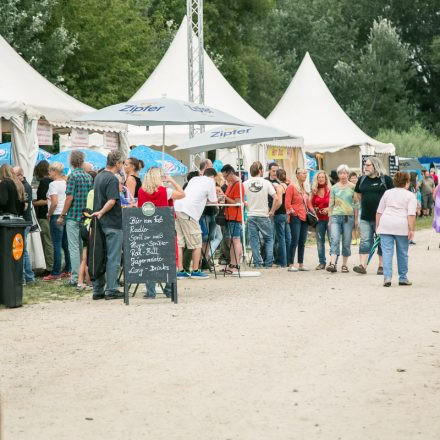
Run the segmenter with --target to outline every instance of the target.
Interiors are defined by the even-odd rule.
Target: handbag
[[[301,195],[306,212],[306,223],[310,226],[314,228],[315,228],[318,222],[318,218],[317,218],[316,214],[310,211],[309,210],[305,202],[303,195],[301,193]]]

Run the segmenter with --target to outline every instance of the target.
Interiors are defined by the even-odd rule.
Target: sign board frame
[[[176,243],[174,209],[170,207],[156,207],[150,203],[145,203],[142,208],[123,208],[122,213],[123,239],[124,296],[124,303],[129,306],[129,285],[151,282],[161,282],[172,283],[171,299],[174,303],[178,303],[177,288]]]
[[[400,169],[399,159],[398,156],[394,155],[390,155],[389,157],[388,155],[389,176],[392,178]]]

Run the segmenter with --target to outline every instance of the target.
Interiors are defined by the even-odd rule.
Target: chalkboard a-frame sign
[[[123,208],[122,213],[123,235],[124,294],[124,301],[128,306],[129,300],[128,288],[130,284],[137,284],[149,282],[172,283],[172,292],[171,299],[177,304],[176,254],[174,209],[167,207],[156,207],[151,203],[145,203],[142,208]]]

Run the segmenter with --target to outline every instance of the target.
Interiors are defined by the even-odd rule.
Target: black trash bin
[[[23,290],[23,267],[24,237],[25,228],[32,223],[19,218],[0,217],[0,253],[1,257],[0,264],[0,303],[10,308],[19,307],[22,305]]]

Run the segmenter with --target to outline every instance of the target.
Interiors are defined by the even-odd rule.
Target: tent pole
[[[240,207],[242,219],[243,242],[243,260],[245,264],[247,264],[246,251],[246,233],[244,217],[244,210],[242,181],[241,166],[241,146],[237,146],[238,160],[238,168],[239,178],[240,200]]]
[[[164,168],[165,160],[164,162],[165,146],[165,125],[163,125],[162,128],[162,168],[164,172],[165,170],[165,166]]]

